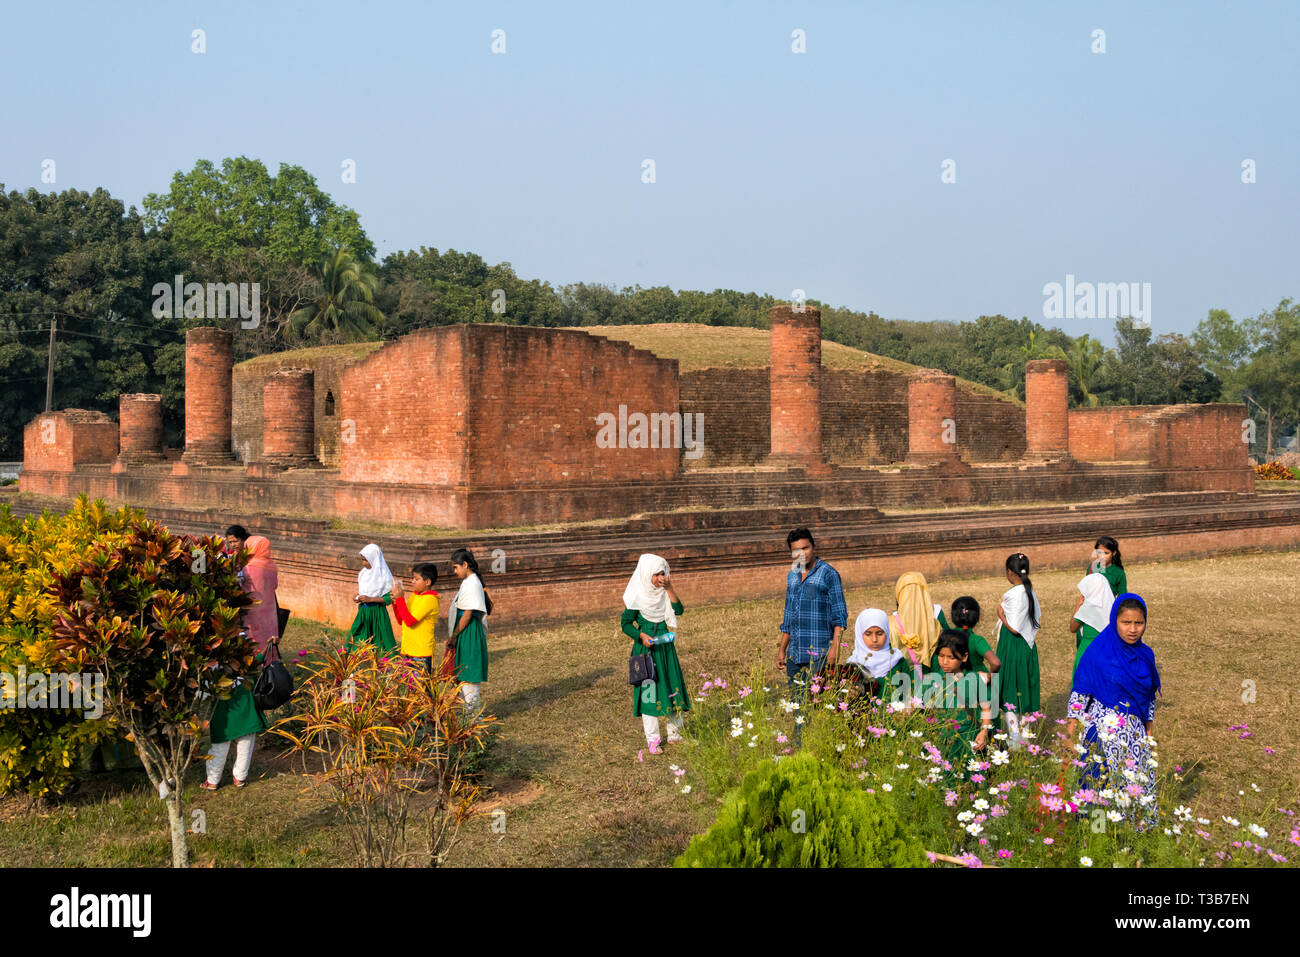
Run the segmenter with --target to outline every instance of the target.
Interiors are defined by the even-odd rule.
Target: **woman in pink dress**
[[[265,652],[268,643],[278,638],[278,608],[276,600],[276,590],[278,582],[277,566],[272,558],[269,540],[262,536],[250,536],[243,545],[253,554],[244,570],[243,587],[259,604],[253,605],[244,612],[243,621],[250,638],[255,642],[259,653]]]

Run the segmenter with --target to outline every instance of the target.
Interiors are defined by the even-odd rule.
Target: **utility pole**
[[[56,319],[54,313],[51,314],[51,320],[49,350],[47,370],[47,382],[45,406],[45,412],[50,412],[52,405],[53,377]]]

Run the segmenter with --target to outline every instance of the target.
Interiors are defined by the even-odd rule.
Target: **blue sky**
[[[1153,332],[1190,331],[1211,307],[1252,315],[1300,293],[1296,229],[1300,207],[1300,3],[588,3],[281,2],[55,3],[7,5],[0,37],[0,181],[9,189],[105,188],[131,205],[201,159],[240,155],[304,166],[338,201],[354,208],[382,254],[423,245],[470,250],[545,280],[753,290],[788,298],[796,287],[822,301],[902,319],[970,319],[987,312],[1043,319],[1043,285],[1064,280],[1151,283]],[[1112,340],[1110,319],[1069,319],[1047,324]],[[41,184],[41,162],[56,160],[56,185]],[[357,182],[340,182],[344,159],[356,160]],[[1257,183],[1240,181],[1244,159],[1255,160]],[[494,29],[505,30],[506,54],[491,53]],[[195,28],[206,31],[206,53],[190,51]],[[945,159],[956,162],[956,183],[940,182]],[[806,32],[806,54],[791,52],[795,29]],[[655,161],[656,183],[641,182],[644,159]],[[1092,53],[1095,29],[1105,30],[1106,53]]]

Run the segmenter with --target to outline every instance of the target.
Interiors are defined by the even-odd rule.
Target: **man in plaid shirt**
[[[785,607],[778,652],[778,667],[784,667],[791,687],[801,671],[817,674],[825,663],[833,666],[837,663],[840,633],[847,627],[847,610],[840,577],[834,568],[816,557],[814,538],[808,528],[799,528],[789,533],[786,540],[796,564],[787,577]]]

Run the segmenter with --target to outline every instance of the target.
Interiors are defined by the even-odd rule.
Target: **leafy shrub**
[[[59,671],[59,656],[50,637],[59,602],[52,588],[56,576],[76,568],[80,555],[95,543],[116,543],[125,540],[130,523],[143,517],[141,512],[125,508],[110,513],[101,502],[90,503],[84,495],[62,516],[47,512],[18,520],[7,505],[0,506],[0,670],[17,684],[21,676]],[[87,721],[80,709],[21,708],[0,708],[0,795],[22,791],[34,796],[59,796],[72,786],[81,755],[102,741],[113,739],[115,733],[109,721]],[[13,688],[14,694],[25,694],[24,687]]]
[[[176,536],[156,522],[140,520],[121,541],[99,541],[83,551],[72,570],[55,574],[53,587],[59,606],[52,633],[68,670],[103,675],[106,714],[128,731],[151,781],[166,802],[172,838],[173,866],[187,867],[186,824],[182,813],[181,784],[197,749],[202,724],[211,717],[218,697],[228,697],[237,679],[252,672],[256,646],[241,629],[240,611],[254,602],[238,583],[236,562],[223,553],[220,538]]]
[[[299,707],[271,729],[290,743],[289,753],[302,757],[304,773],[308,773],[307,755],[320,755],[322,770],[312,784],[326,787],[351,842],[357,866],[399,866],[411,858],[430,866],[441,866],[455,844],[461,827],[473,814],[480,788],[468,780],[465,761],[482,743],[495,719],[481,713],[465,714],[460,705],[459,682],[425,674],[399,659],[382,656],[368,643],[354,650],[326,651],[305,668],[309,674],[295,695]],[[422,802],[415,799],[426,789],[434,792],[423,809],[423,848],[409,849],[406,826]]]
[[[1256,477],[1265,480],[1291,480],[1293,476],[1293,470],[1278,460],[1254,466]]]
[[[894,867],[919,866],[925,861],[923,848],[911,838],[888,798],[868,794],[837,768],[808,754],[767,761],[746,776],[740,787],[727,798],[714,825],[705,834],[696,836],[675,864],[684,867]]]

